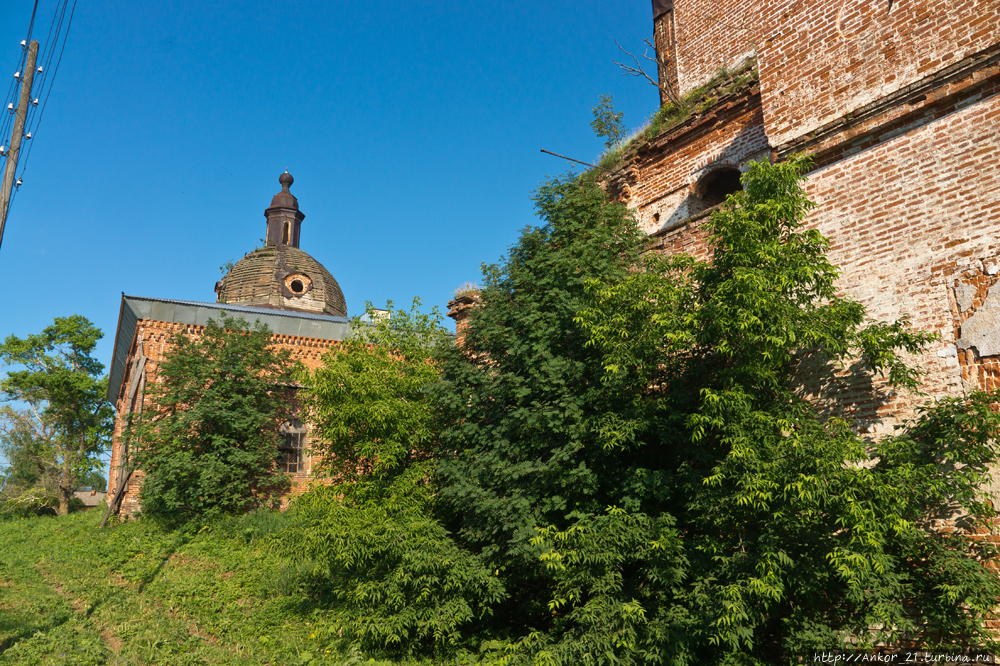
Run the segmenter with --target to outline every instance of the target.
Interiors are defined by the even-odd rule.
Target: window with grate
[[[305,426],[300,421],[288,421],[283,424],[279,430],[280,439],[278,448],[279,452],[278,463],[278,470],[291,474],[305,474],[305,457],[304,452],[307,432]]]

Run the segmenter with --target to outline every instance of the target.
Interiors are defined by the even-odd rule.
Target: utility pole
[[[39,44],[39,41],[32,40],[29,46],[25,68],[22,74],[21,92],[12,134],[0,195],[0,244],[2,244],[4,228],[11,199],[22,136],[29,106]]]

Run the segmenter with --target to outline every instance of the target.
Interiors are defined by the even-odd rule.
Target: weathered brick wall
[[[629,161],[612,184],[612,193],[633,203],[641,227],[650,234],[672,226],[705,208],[695,192],[695,185],[712,170],[728,167],[738,168],[749,160],[768,156],[768,142],[764,134],[759,93],[757,87],[750,87],[722,99],[707,112],[693,117],[671,130],[661,135]]]
[[[122,436],[128,410],[126,391],[131,379],[132,360],[136,357],[140,340],[145,357],[146,389],[134,399],[131,409],[138,409],[137,401],[142,400],[144,410],[151,405],[149,390],[155,381],[159,364],[171,347],[171,339],[176,333],[197,339],[205,328],[201,326],[151,320],[139,320],[127,363],[129,370],[124,377],[122,390],[116,402],[116,419],[109,473],[109,501],[114,491],[122,455]],[[285,335],[272,335],[271,339],[276,348],[289,350],[293,358],[301,362],[311,370],[321,367],[323,354],[336,345],[336,341]],[[142,472],[138,470],[130,478],[123,498],[121,511],[123,515],[131,515],[140,511],[139,496],[142,480]],[[322,457],[318,455],[306,454],[303,473],[291,475],[292,487],[289,497],[303,492],[312,480],[313,471],[320,464]]]
[[[932,396],[955,395],[969,388],[993,388],[1000,377],[1000,355],[983,358],[972,349],[955,349],[962,323],[978,311],[992,318],[992,303],[987,303],[988,290],[1000,279],[1000,103],[998,94],[809,174],[805,189],[818,205],[806,222],[830,238],[829,259],[843,271],[839,285],[845,293],[865,304],[874,319],[893,320],[908,314],[916,328],[940,333],[943,340],[915,361],[928,371],[925,387]],[[672,164],[676,173],[683,173],[699,160],[696,145],[711,151],[712,139],[707,136],[689,144],[661,146],[662,152],[639,160],[631,173],[639,180],[617,190],[644,220],[644,210],[657,204],[657,197],[682,177],[665,178]],[[901,417],[910,416],[922,398],[894,395],[891,404],[864,404],[868,386],[845,387],[837,399],[876,436],[888,433]],[[656,251],[668,254],[683,251],[703,259],[708,255],[701,219],[690,219],[657,235]],[[1000,290],[994,295],[997,331],[1000,336]]]
[[[734,67],[752,53],[758,58],[765,125],[772,145],[777,147],[993,46],[1000,40],[1000,0],[928,0],[871,2],[867,0],[772,0],[766,1],[676,0],[674,10],[678,79],[682,93],[706,83],[722,67]]]
[[[955,287],[964,274],[982,274],[996,264],[994,258],[1000,251],[1000,114],[1000,97],[994,97],[811,174],[806,189],[819,206],[808,220],[831,240],[830,259],[844,271],[839,286],[864,304],[874,318],[892,320],[909,313],[916,328],[940,333],[943,341],[918,361],[927,370],[926,389],[933,396],[961,394],[964,385],[954,345],[958,321],[955,303]],[[894,402],[893,410],[906,414],[913,405],[902,395]],[[988,388],[988,383],[976,381],[969,387]],[[978,372],[964,372],[969,379]]]
[[[1000,37],[1000,0],[917,0],[913,1],[823,0],[812,2],[785,0],[762,5],[758,49],[765,122],[772,144],[777,146],[945,68],[996,43]]]
[[[681,95],[708,82],[722,69],[733,69],[754,55],[759,10],[757,2],[746,0],[731,1],[721,0],[675,0],[674,11],[674,33],[676,37],[677,75]]]

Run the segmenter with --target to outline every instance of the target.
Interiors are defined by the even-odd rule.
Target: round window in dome
[[[287,276],[284,280],[284,285],[293,297],[301,296],[310,290],[313,281],[306,275],[299,273],[294,273]]]

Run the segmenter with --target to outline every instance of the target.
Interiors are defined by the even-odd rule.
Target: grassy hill
[[[48,665],[147,664],[384,664],[337,647],[337,611],[313,601],[298,583],[294,566],[271,549],[269,536],[283,526],[283,514],[261,513],[216,523],[186,532],[166,529],[148,520],[97,529],[98,513],[81,513],[62,518],[33,518],[0,521],[0,664]]]

